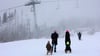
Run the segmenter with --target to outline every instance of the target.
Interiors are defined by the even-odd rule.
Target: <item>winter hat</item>
[[[69,30],[66,30],[66,32],[69,32]]]
[[[50,41],[47,42],[50,43]]]

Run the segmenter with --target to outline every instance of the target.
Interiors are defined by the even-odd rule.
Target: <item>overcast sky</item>
[[[74,16],[76,18],[81,18],[79,19],[86,18],[93,18],[91,19],[96,18],[100,18],[100,0],[63,0],[65,1],[60,0],[59,5],[59,7],[57,2],[46,2],[48,3],[44,2],[43,2],[39,5],[37,5],[36,10],[38,23],[39,25],[42,24],[46,24],[47,22],[47,25],[51,25],[56,24],[61,20],[64,19],[68,19],[73,18],[74,20]],[[26,2],[30,0],[0,0],[0,10],[6,9],[11,7],[21,5],[26,3],[28,3]],[[44,0],[46,1],[50,1],[52,0]],[[25,8],[28,9],[30,8]],[[45,1],[43,0],[41,0],[43,1]],[[58,8],[60,9],[57,9]]]

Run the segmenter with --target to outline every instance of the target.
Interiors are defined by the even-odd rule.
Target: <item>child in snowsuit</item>
[[[53,49],[50,43],[50,41],[48,41],[46,45],[47,53],[48,56],[49,52],[52,56]]]

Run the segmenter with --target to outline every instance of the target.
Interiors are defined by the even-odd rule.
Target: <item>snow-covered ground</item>
[[[59,38],[58,41],[59,39],[57,49],[57,53],[53,53],[53,55],[51,56],[100,56],[100,43],[99,45],[100,41],[100,37],[98,36],[100,36],[100,32],[97,32],[97,33],[93,35],[89,35],[83,34],[82,39],[83,40],[79,41],[76,34],[72,36],[71,37],[72,45],[71,43],[72,53],[70,54],[65,54],[64,51],[65,46],[64,43],[64,38]],[[48,40],[52,41],[50,39],[46,39],[42,38],[43,39],[37,39],[25,40],[12,42],[4,43],[0,43],[0,56],[46,56],[46,47],[45,46]]]

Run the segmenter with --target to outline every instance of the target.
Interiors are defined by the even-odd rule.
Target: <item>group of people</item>
[[[58,43],[58,38],[59,36],[57,32],[55,31],[51,34],[52,44],[51,46],[50,41],[48,41],[47,45],[46,43],[47,52],[47,56],[50,51],[51,54],[51,56],[53,52],[56,52],[56,47]],[[69,30],[66,30],[65,35],[65,52],[66,54],[68,50],[71,54],[72,51],[70,45],[71,47],[71,43],[70,34]],[[81,32],[79,32],[78,35],[79,40],[81,40]]]

